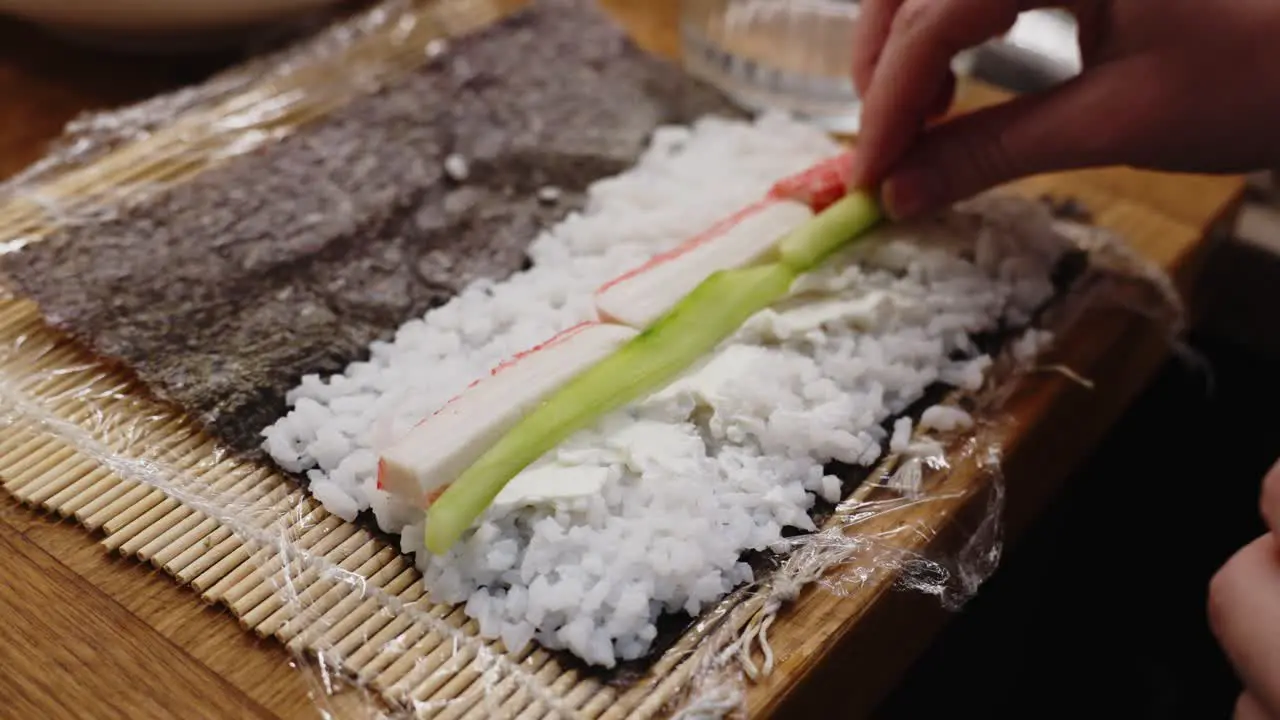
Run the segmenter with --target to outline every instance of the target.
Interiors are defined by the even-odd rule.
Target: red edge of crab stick
[[[500,363],[490,371],[490,376],[495,376],[524,359],[534,354],[562,344],[593,326],[600,325],[598,321],[587,320],[564,330],[547,340],[526,350],[518,352],[510,358]],[[481,381],[477,380],[472,383],[472,387]]]
[[[465,393],[475,388],[488,377],[493,377],[533,354],[565,342],[577,334],[598,323],[594,321],[584,321],[561,331],[549,339],[530,348],[519,352],[492,368],[487,375],[473,381],[460,393],[452,397],[429,416],[418,421],[414,427],[416,429],[457,402]],[[376,488],[384,491],[385,460],[380,458],[377,465]],[[427,496],[428,503],[432,501],[444,491],[443,487]]]
[[[523,359],[564,342],[588,327],[599,323],[595,321],[585,321],[558,333],[548,340],[525,350],[521,351],[501,362],[490,370],[487,377],[493,377],[510,368]],[[432,414],[433,416],[440,413],[460,398],[468,391],[479,385],[486,378],[482,377],[474,380],[460,393],[451,398]],[[424,423],[430,418],[419,420],[415,427]]]
[[[620,275],[600,286],[595,292],[597,296],[626,281],[634,278],[656,267],[680,257],[712,240],[738,225],[744,220],[769,206],[787,199],[779,197],[759,200],[727,217],[720,220],[702,232],[670,250],[655,255],[644,263]]]
[[[656,256],[640,266],[607,283],[595,292],[596,311],[601,319],[628,325],[640,331],[657,320],[709,276],[718,271],[742,268],[756,263],[774,251],[780,239],[812,218],[814,214],[806,204],[791,199],[778,198],[761,200],[720,221],[674,249]]]
[[[848,150],[775,182],[765,197],[724,218],[672,249],[654,256],[638,266],[601,285],[595,292],[596,307],[601,318],[641,329],[695,285],[691,280],[717,271],[754,263],[758,250],[762,251],[807,218],[793,212],[794,208],[803,205],[812,213],[821,212],[847,194],[847,170],[853,154]],[[624,291],[619,287],[646,276],[648,281]],[[649,274],[663,267],[662,277]]]
[[[378,464],[377,487],[424,507],[432,502],[456,477],[524,415],[578,374],[597,363],[637,335],[634,329],[620,325],[589,321],[563,331],[550,339],[503,362],[425,419],[381,453]]]
[[[825,209],[848,193],[847,175],[849,167],[852,161],[853,151],[845,151],[776,182],[768,193],[769,198],[794,200],[808,204],[815,213]]]

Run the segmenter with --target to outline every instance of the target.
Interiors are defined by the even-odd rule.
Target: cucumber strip
[[[881,221],[883,215],[874,196],[859,192],[846,195],[811,220],[785,236],[778,242],[778,255],[782,263],[799,273],[807,272],[819,264],[833,252]]]
[[[428,509],[425,536],[426,549],[437,555],[448,551],[513,477],[575,433],[590,426],[594,421],[666,385],[733,334],[747,319],[786,296],[795,279],[879,222],[882,216],[874,197],[860,193],[846,196],[779,241],[778,262],[712,273],[661,318],[611,355],[574,378],[531,411],[461,474]]]
[[[798,274],[784,265],[777,263],[713,273],[653,325],[610,356],[575,378],[526,416],[458,478],[429,508],[426,526],[426,546],[433,554],[446,552],[487,507],[511,478],[576,432],[590,426],[595,420],[665,385],[732,334],[750,317],[786,295]]]

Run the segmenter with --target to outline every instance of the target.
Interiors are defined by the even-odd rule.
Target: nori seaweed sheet
[[[526,263],[525,248],[539,232],[581,205],[588,184],[630,168],[659,124],[690,122],[705,114],[743,115],[724,95],[633,45],[621,29],[588,0],[544,0],[477,33],[452,41],[444,54],[403,80],[358,100],[289,137],[125,208],[109,221],[67,227],[0,260],[0,269],[21,293],[35,300],[50,323],[102,356],[125,363],[158,396],[182,407],[238,452],[259,455],[260,431],[286,411],[285,394],[307,373],[331,374],[364,357],[370,341],[390,338],[401,324],[450,298],[476,278],[503,278]],[[467,160],[470,173],[459,182],[444,171],[445,159],[453,153]],[[537,190],[550,185],[562,191],[555,203],[539,199]]]

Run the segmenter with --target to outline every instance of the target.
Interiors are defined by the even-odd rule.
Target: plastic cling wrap
[[[1181,308],[1168,280],[1108,232],[1063,218],[1058,226],[1076,249],[1055,297],[1023,328],[981,339],[993,362],[972,389],[930,393],[904,412],[915,420],[886,430],[884,456],[868,469],[839,468],[838,501],[814,506],[815,531],[792,534],[748,558],[753,576],[688,620],[668,619],[646,657],[607,669],[535,642],[509,653],[500,639],[486,639],[464,605],[433,603],[414,559],[392,537],[363,517],[348,522],[325,510],[299,479],[259,460],[234,454],[179,410],[153,400],[127,370],[100,361],[46,327],[34,305],[21,299],[0,302],[0,480],[13,496],[102,532],[106,547],[160,568],[208,600],[225,605],[252,631],[286,645],[306,679],[318,713],[333,717],[718,717],[770,707],[777,677],[794,675],[814,654],[834,645],[873,608],[904,594],[932,595],[943,608],[957,609],[977,591],[1000,561],[1006,497],[1027,481],[1027,466],[1047,476],[1063,472],[1025,459],[1044,445],[1027,438],[1049,418],[1046,406],[1075,392],[1091,398],[1115,392],[1099,354],[1073,352],[1082,342],[1139,344],[1134,327],[1161,343],[1180,332]],[[63,152],[5,188],[4,241],[31,241],[60,222],[93,222],[153,188],[152,176],[171,183],[212,160],[224,161],[279,137],[259,114],[273,99],[316,115],[375,75],[380,83],[427,54],[436,36],[417,32],[444,17],[439,9],[387,4],[308,42],[309,54],[295,50],[184,93],[106,116],[82,119]],[[313,95],[308,81],[356,56],[376,73],[354,72]],[[189,158],[181,172],[161,173],[177,157]],[[1023,474],[1006,478],[1003,470],[1020,457]],[[858,694],[857,677],[830,692]],[[122,183],[116,173],[143,168]]]
[[[1003,355],[995,383],[978,396],[956,394],[947,399],[978,420],[973,429],[921,435],[881,464],[830,512],[817,533],[797,535],[774,550],[777,567],[709,609],[628,685],[535,645],[512,657],[497,642],[483,641],[461,608],[429,604],[414,564],[378,531],[341,520],[323,510],[294,480],[255,462],[237,461],[179,415],[147,399],[144,391],[113,368],[104,367],[43,328],[30,305],[8,301],[3,309],[4,341],[0,387],[5,448],[2,473],[7,490],[24,501],[67,515],[106,533],[106,546],[158,566],[210,599],[228,605],[251,629],[287,643],[312,681],[315,701],[338,717],[352,716],[351,685],[362,688],[358,706],[422,715],[520,716],[524,713],[583,717],[635,708],[638,717],[653,711],[728,711],[740,707],[756,683],[778,670],[774,646],[798,618],[787,610],[807,590],[857,604],[873,603],[887,587],[936,595],[946,608],[960,607],[999,562],[1004,481],[1000,471],[1004,441],[1020,427],[1002,412],[1006,396],[1044,372],[1068,376],[1068,383],[1088,383],[1087,370],[1031,362],[1011,350]],[[1154,298],[1117,277],[1075,300],[1095,304],[1113,289],[1126,304]],[[1073,303],[1063,300],[1058,312],[1066,315]]]
[[[885,463],[833,510],[819,532],[795,537],[778,550],[780,567],[710,610],[629,689],[616,689],[541,648],[510,658],[497,643],[482,642],[460,609],[424,604],[420,577],[408,560],[376,533],[328,514],[292,480],[253,463],[237,462],[172,413],[145,399],[141,389],[47,333],[29,306],[9,302],[4,309],[6,343],[0,392],[6,429],[3,476],[8,490],[23,500],[72,516],[91,528],[104,529],[107,546],[151,562],[236,612],[249,627],[287,643],[313,678],[316,702],[348,717],[344,688],[353,680],[373,689],[368,702],[387,703],[401,710],[519,714],[532,707],[574,718],[640,701],[683,700],[692,708],[736,708],[753,682],[774,670],[772,643],[794,619],[786,609],[807,586],[863,603],[885,585],[934,594],[948,607],[957,607],[974,592],[1000,560],[1002,480],[999,470],[1003,436],[1018,429],[1000,416],[1000,404],[966,405],[982,423],[974,430],[917,442]],[[967,515],[957,537],[938,544],[929,542],[949,528],[953,517]]]
[[[208,168],[278,140],[360,94],[371,92],[425,61],[449,39],[489,24],[524,4],[526,0],[382,0],[359,14],[276,51],[231,68],[202,83],[112,111],[85,114],[70,121],[56,145],[42,159],[0,186],[0,223],[8,240],[2,248],[14,249],[67,223],[92,222],[111,216],[120,207]]]

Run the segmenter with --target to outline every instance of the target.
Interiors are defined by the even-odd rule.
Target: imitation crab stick
[[[626,326],[588,322],[574,327],[500,365],[426,419],[382,453],[378,468],[378,487],[424,508],[523,417],[572,378],[607,357],[637,335],[636,331]]]
[[[641,328],[648,326],[712,272],[745,267],[762,259],[777,246],[779,237],[811,219],[814,213],[825,210],[848,193],[847,176],[853,152],[844,152],[819,162],[774,184],[765,198],[724,219],[672,250],[658,255],[639,267],[605,284],[596,293],[596,307],[602,318]]]
[[[532,409],[457,478],[428,509],[424,544],[433,553],[445,553],[489,506],[511,479],[567,438],[605,415],[668,384],[704,355],[712,351],[750,317],[785,296],[798,276],[879,222],[882,216],[874,199],[866,194],[854,193],[835,202],[809,222],[793,230],[779,242],[776,262],[712,273],[662,317],[617,350],[580,373]]]
[[[773,199],[756,203],[718,223],[669,252],[658,255],[643,265],[602,286],[596,293],[596,308],[601,317],[640,329],[648,327],[713,272],[744,267],[762,259],[777,246],[779,239],[811,218],[814,214],[806,204],[788,200]]]

